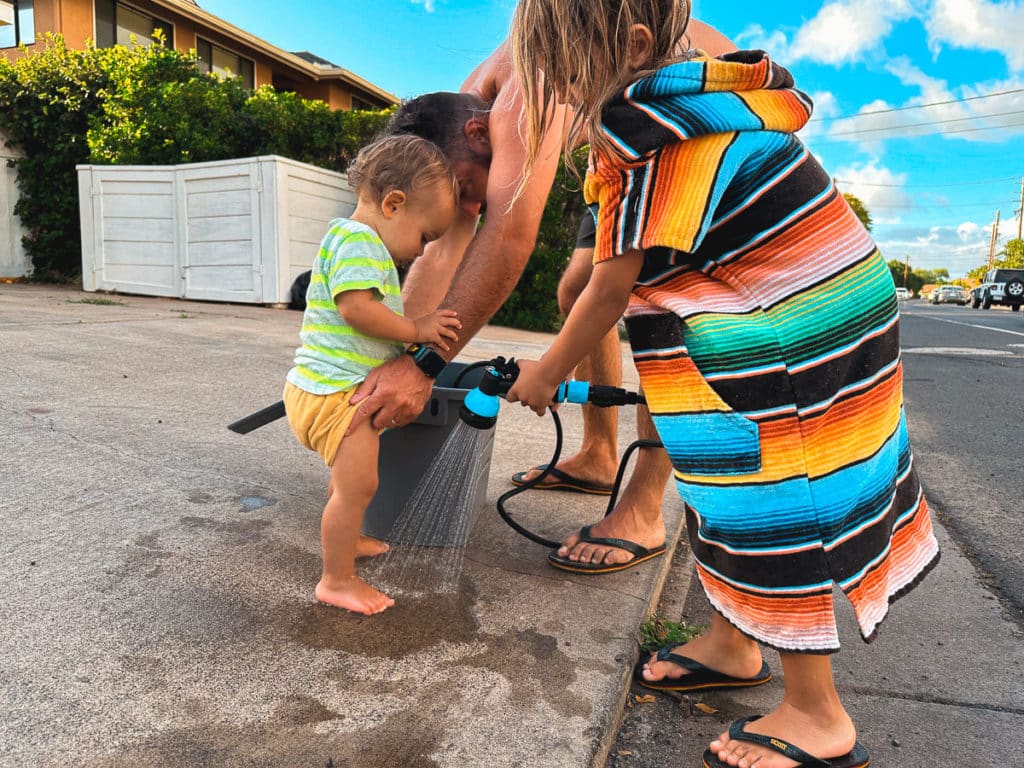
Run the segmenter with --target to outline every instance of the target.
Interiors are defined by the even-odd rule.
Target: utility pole
[[[1022,222],[1024,222],[1024,178],[1022,178],[1020,200],[1019,207],[1017,212],[1018,218],[1018,224],[1017,239],[1022,240]]]
[[[998,236],[998,230],[1001,211],[997,210],[996,219],[993,226],[990,243],[990,248],[988,262],[988,269],[992,269],[994,261],[995,252]]]
[[[903,287],[908,287],[909,261],[909,253],[905,257],[905,261],[903,283]]]

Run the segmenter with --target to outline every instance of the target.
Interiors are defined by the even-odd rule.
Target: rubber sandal
[[[626,550],[634,555],[632,559],[623,563],[608,564],[604,563],[586,563],[572,560],[558,555],[556,549],[548,554],[548,562],[554,567],[568,572],[595,575],[622,571],[663,554],[666,550],[665,544],[652,548],[646,548],[632,541],[615,538],[593,537],[590,533],[592,526],[584,526],[579,533],[579,538],[581,542],[593,544]]]
[[[557,468],[551,468],[543,481],[530,487],[534,490],[560,490],[587,494],[607,496],[611,494],[613,486],[587,481],[571,475]],[[527,484],[526,475],[534,471],[547,469],[548,465],[544,464],[527,471],[514,474],[511,479],[512,484],[516,486],[522,486]]]

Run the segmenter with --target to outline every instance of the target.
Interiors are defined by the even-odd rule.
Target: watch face
[[[435,378],[447,364],[443,357],[429,347],[417,345],[413,345],[407,350],[423,373],[431,378]]]

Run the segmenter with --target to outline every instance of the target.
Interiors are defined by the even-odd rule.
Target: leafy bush
[[[89,161],[89,149],[86,139],[89,117],[99,109],[102,91],[109,81],[104,56],[93,50],[79,51],[68,49],[60,39],[50,37],[41,51],[12,62],[0,57],[0,131],[6,133],[10,144],[22,150],[26,156],[11,162],[17,169],[20,194],[15,209],[26,231],[24,244],[34,263],[36,278],[46,280],[72,279],[80,269],[80,236],[75,165]]]
[[[291,93],[280,93],[267,86],[250,93],[237,81],[200,73],[194,57],[160,46],[69,49],[60,36],[47,35],[39,49],[12,62],[0,57],[0,129],[26,156],[16,160],[20,197],[15,209],[27,233],[23,241],[34,267],[35,280],[68,281],[78,279],[81,267],[76,165],[90,162],[100,164],[171,164],[277,154],[342,172],[360,147],[382,129],[391,111],[335,112],[322,102],[305,100]]]

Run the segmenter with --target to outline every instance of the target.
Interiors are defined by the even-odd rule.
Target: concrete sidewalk
[[[49,286],[0,285],[0,521],[0,627],[0,687],[5,705],[0,725],[0,766],[331,766],[338,768],[698,766],[704,745],[727,721],[775,706],[782,686],[702,697],[717,714],[659,696],[653,704],[629,704],[619,743],[613,747],[636,653],[635,632],[660,595],[679,607],[691,584],[686,559],[670,574],[668,557],[610,577],[573,577],[545,565],[545,550],[512,532],[493,510],[512,473],[549,458],[554,443],[551,423],[517,407],[502,406],[485,507],[472,534],[458,594],[406,599],[379,617],[361,618],[315,604],[311,595],[319,570],[319,522],[326,476],[321,460],[300,448],[282,420],[243,437],[227,431],[225,424],[277,400],[297,339],[299,313],[253,307],[91,294]],[[1007,619],[945,536],[943,562],[921,587],[898,604],[874,646],[860,645],[847,613],[840,628],[847,651],[837,656],[840,684],[876,766],[999,765],[1015,762],[1024,737],[1024,649],[1018,627]],[[513,513],[531,528],[555,539],[603,514],[603,498],[537,492],[514,500]],[[459,359],[539,356],[551,337],[487,327]],[[644,731],[642,707],[671,707],[673,733]],[[580,426],[577,409],[565,406],[566,452],[576,448]],[[665,507],[672,543],[680,533],[679,502],[668,492]],[[632,409],[621,409],[623,444],[635,434]],[[626,387],[635,388],[636,372],[627,364]]]

